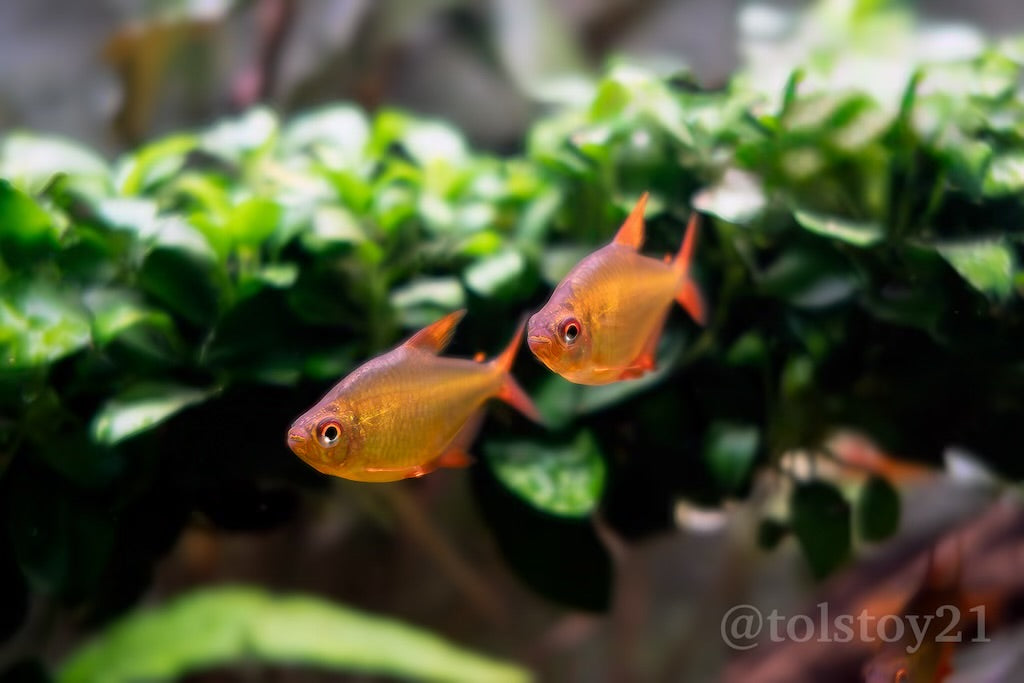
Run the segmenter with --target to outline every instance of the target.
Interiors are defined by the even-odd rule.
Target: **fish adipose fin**
[[[518,384],[510,372],[521,342],[526,323],[525,315],[518,325],[517,331],[508,345],[491,363],[495,367],[503,373],[503,381],[496,395],[501,400],[511,405],[533,421],[539,423],[543,423],[542,417],[530,398]]]
[[[613,243],[629,247],[635,250],[639,250],[644,241],[644,214],[647,201],[649,194],[645,192],[640,198],[614,237]]]
[[[682,245],[675,259],[670,265],[682,275],[682,280],[674,298],[690,315],[699,325],[706,325],[706,310],[703,295],[689,273],[695,247],[698,229],[699,216],[695,211],[690,218]]]
[[[451,313],[422,329],[407,340],[403,345],[436,354],[440,353],[450,342],[454,334],[456,326],[466,313],[464,308]]]

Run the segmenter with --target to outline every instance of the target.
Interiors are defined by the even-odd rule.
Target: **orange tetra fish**
[[[642,255],[638,252],[644,240],[644,211],[648,195],[644,193],[610,244],[587,256],[575,266],[558,286],[544,307],[531,318],[528,325],[528,343],[533,353],[549,368],[566,379],[579,384],[599,385],[639,377],[654,368],[656,349],[672,300],[681,304],[698,323],[705,324],[704,300],[689,272],[697,231],[697,214],[691,216],[683,243],[675,259],[662,261]]]
[[[465,311],[461,310],[448,315],[415,334],[398,347],[362,365],[337,384],[320,401],[292,424],[288,434],[288,445],[300,458],[323,473],[358,481],[385,482],[421,476],[441,467],[464,467],[472,462],[466,451],[483,418],[483,403],[493,396],[506,401],[532,419],[541,421],[534,405],[509,373],[523,334],[522,324],[507,347],[499,356],[487,363],[438,356],[449,342]]]

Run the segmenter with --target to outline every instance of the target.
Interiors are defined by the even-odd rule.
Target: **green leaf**
[[[91,434],[96,441],[105,444],[114,444],[153,428],[183,409],[201,402],[210,396],[211,391],[167,383],[143,383],[134,386],[109,399],[96,414],[91,425]]]
[[[696,210],[716,216],[728,222],[739,224],[746,224],[758,217],[765,209],[767,202],[760,180],[754,175],[735,169],[729,169],[716,184],[699,192],[693,199],[693,205]]]
[[[870,247],[883,239],[884,234],[880,225],[874,222],[858,222],[801,210],[794,211],[794,217],[801,226],[812,232],[860,247]]]
[[[237,243],[252,246],[259,246],[274,233],[281,221],[282,212],[279,204],[272,200],[258,197],[254,197],[243,201],[232,208],[227,224],[227,231]]]
[[[243,161],[252,154],[266,150],[273,141],[278,129],[278,123],[274,114],[268,108],[256,107],[236,118],[223,121],[212,127],[201,137],[200,145],[204,150],[230,161]]]
[[[10,266],[15,266],[26,261],[56,250],[58,246],[59,234],[53,218],[41,207],[27,195],[15,188],[7,180],[0,179],[0,258]]]
[[[466,286],[475,293],[483,297],[510,300],[532,289],[527,273],[528,265],[522,253],[514,249],[505,249],[495,255],[473,263],[465,271]]]
[[[82,306],[71,294],[43,280],[31,282],[12,280],[0,286],[0,366],[10,369],[37,366],[52,362],[84,347],[90,342],[90,325]]]
[[[821,481],[799,482],[794,489],[790,499],[790,525],[803,550],[815,578],[824,578],[849,559],[851,550],[850,506],[837,489]]]
[[[710,426],[704,441],[703,456],[716,480],[727,492],[735,492],[745,480],[756,457],[760,444],[760,434],[757,425],[719,421]]]
[[[390,297],[391,303],[397,310],[400,323],[407,328],[421,328],[439,319],[442,315],[465,306],[465,293],[460,281],[453,277],[441,277],[437,278],[420,278],[412,281],[392,292]]]
[[[1018,194],[1024,191],[1024,152],[1009,152],[1011,153],[998,154],[993,158],[988,166],[982,185],[983,195],[991,197],[998,197]]]
[[[55,136],[46,136],[23,132],[7,135],[0,146],[0,177],[4,177],[33,194],[40,192],[58,173],[71,177],[80,191],[88,190],[91,196],[101,196],[109,187],[109,170],[106,163],[94,152],[74,142]]]
[[[198,146],[199,140],[195,135],[180,134],[165,138],[144,146],[133,154],[122,159],[118,164],[114,174],[115,184],[122,194],[130,196],[137,195],[154,187],[176,176],[184,166],[188,154]]]
[[[556,444],[541,443],[533,440],[520,440],[490,441],[485,444],[484,451],[495,475],[504,485],[537,509],[552,515],[570,517],[584,517],[591,513],[599,501],[605,486],[606,468],[595,438],[589,431],[580,431],[571,442]]]
[[[171,681],[201,670],[232,665],[251,666],[252,662],[279,665],[303,665],[323,670],[345,671],[424,680],[517,682],[531,680],[527,670],[458,647],[437,636],[395,620],[378,617],[307,596],[295,595],[275,596],[257,588],[221,587],[192,592],[160,607],[128,615],[70,657],[56,676],[58,683],[131,683],[137,681]]]
[[[877,476],[871,476],[861,490],[856,506],[856,523],[860,536],[865,540],[875,542],[882,541],[894,534],[898,528],[901,509],[900,493],[886,480]]]
[[[136,292],[126,289],[97,288],[86,292],[82,299],[92,315],[92,334],[97,344],[102,347],[109,343],[123,332],[137,325],[144,324],[152,325],[168,334],[173,333],[173,322],[166,313],[144,305]]]
[[[1015,267],[1015,259],[1012,250],[1001,240],[981,240],[972,242],[937,244],[936,249],[957,272],[973,287],[979,291],[994,298],[1004,299],[1012,293]]]
[[[361,161],[369,139],[370,131],[365,114],[357,108],[347,105],[333,105],[314,110],[298,116],[287,125],[282,133],[281,148],[285,154],[292,154],[304,150],[311,150],[324,165],[332,169],[353,168]]]

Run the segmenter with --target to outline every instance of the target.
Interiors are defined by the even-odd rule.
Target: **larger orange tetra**
[[[528,343],[533,353],[550,369],[574,383],[598,385],[641,376],[655,367],[655,353],[667,315],[673,301],[680,303],[698,323],[705,323],[703,299],[689,273],[697,231],[697,214],[691,217],[683,243],[674,261],[662,261],[639,254],[644,238],[644,211],[648,195],[644,193],[610,244],[587,256],[575,266],[558,286],[544,307],[531,318],[528,325]]]

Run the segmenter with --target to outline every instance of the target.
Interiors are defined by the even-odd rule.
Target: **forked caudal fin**
[[[526,316],[520,320],[517,330],[509,344],[497,357],[492,360],[491,364],[503,373],[503,382],[496,395],[501,400],[511,405],[532,420],[538,423],[543,423],[543,419],[530,398],[518,384],[510,372],[521,342],[526,324]]]
[[[685,309],[698,324],[702,325],[706,324],[706,310],[703,296],[690,274],[690,267],[694,253],[698,229],[699,215],[694,211],[689,220],[684,240],[676,257],[672,262],[672,267],[682,275],[682,281],[675,297],[676,301]]]

